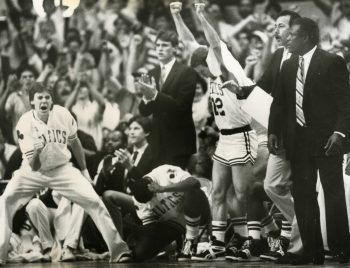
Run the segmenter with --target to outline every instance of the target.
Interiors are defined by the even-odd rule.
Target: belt
[[[247,125],[239,128],[229,129],[221,129],[220,132],[222,135],[231,135],[239,133],[246,132],[250,131],[251,129],[250,125]]]

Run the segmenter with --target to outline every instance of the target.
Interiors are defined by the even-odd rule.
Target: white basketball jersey
[[[134,197],[134,203],[137,209],[137,214],[139,218],[140,218],[144,225],[157,221],[168,221],[172,222],[176,225],[186,226],[185,225],[183,202],[183,192],[165,192],[163,193],[157,193],[152,199],[152,200],[146,203],[138,203]],[[166,186],[172,184],[177,183],[186,179],[192,176],[187,172],[176,166],[168,165],[162,165],[155,169],[145,176],[150,178],[161,186]]]
[[[238,100],[236,95],[227,89],[221,87],[222,84],[220,79],[218,77],[215,81],[208,77],[208,82],[210,98],[212,108],[215,118],[215,122],[219,129],[232,129],[242,127],[250,124],[251,118],[248,114],[241,109],[241,107],[245,100]]]
[[[20,148],[23,155],[22,167],[30,167],[28,160],[33,157],[34,151],[34,140],[39,137],[45,141],[45,146],[40,155],[41,169],[38,171],[43,172],[48,171],[65,164],[69,162],[71,157],[71,154],[67,147],[68,141],[77,138],[77,125],[75,120],[67,109],[58,105],[54,105],[52,110],[50,112],[47,124],[40,120],[34,110],[29,111],[22,115],[16,127],[17,134]]]

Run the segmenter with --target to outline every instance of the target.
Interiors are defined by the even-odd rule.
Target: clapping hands
[[[157,92],[155,79],[153,77],[151,78],[146,74],[142,74],[140,78],[136,83],[138,87],[138,88],[142,94],[148,101],[153,100],[156,96]]]

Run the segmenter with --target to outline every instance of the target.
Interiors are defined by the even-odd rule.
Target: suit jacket
[[[179,156],[184,156],[192,154],[196,152],[196,135],[195,128],[192,116],[192,105],[196,87],[197,75],[194,70],[182,64],[175,62],[165,81],[161,90],[159,89],[160,69],[160,65],[149,72],[149,75],[155,78],[157,85],[158,94],[155,100],[148,103],[142,101],[139,107],[140,113],[144,116],[148,116],[153,115],[152,128],[150,138],[150,144],[154,157],[159,164],[166,163],[167,160],[175,158]]]
[[[316,49],[312,57],[304,85],[303,102],[303,110],[307,127],[307,137],[308,135],[311,150],[316,154],[324,154],[324,147],[328,139],[334,131],[338,131],[349,137],[350,133],[350,95],[349,76],[345,62],[339,55],[332,54],[320,49]],[[296,128],[296,78],[298,67],[298,57],[293,57],[284,63],[278,81],[278,90],[271,106],[269,122],[269,134],[274,134],[279,136],[284,123],[286,127],[284,140],[288,158],[293,157],[293,150],[295,142]]]
[[[112,173],[107,174],[101,170],[98,176],[95,186],[95,190],[100,196],[104,192],[108,190],[112,190],[121,192],[125,192],[127,184],[131,180],[136,180],[139,178],[141,178],[148,173],[153,169],[153,159],[151,150],[149,145],[147,147],[142,155],[140,160],[137,165],[132,167],[130,171],[127,172],[127,176],[125,179],[125,168],[121,164],[117,162],[114,169]]]
[[[114,169],[111,173],[103,171],[103,166],[102,168],[98,174],[98,175],[94,188],[96,192],[98,195],[102,195],[105,191],[110,190],[122,192],[125,192],[125,168],[118,162],[114,165]],[[105,159],[101,159],[103,160],[101,162],[104,167],[105,164]]]
[[[137,165],[132,167],[131,170],[128,171],[127,176],[127,180],[136,180],[143,177],[145,175],[152,171],[153,167],[154,169],[153,157],[150,146],[148,145],[141,157],[141,158]]]
[[[285,49],[281,48],[277,50],[276,50],[274,54],[272,56],[270,63],[267,68],[260,80],[259,79],[258,86],[260,87],[268,93],[272,95],[273,98],[275,96],[278,89],[277,88],[277,82],[279,77],[280,71],[280,67],[283,55],[284,50]]]
[[[273,98],[276,95],[278,80],[280,72],[280,65],[282,60],[284,48],[281,48],[276,50],[272,56],[270,63],[267,67],[263,75],[259,81],[257,82],[258,86],[269,94],[271,94]],[[240,96],[241,99],[245,99],[249,96],[253,89],[254,88],[244,88],[243,92],[243,96]]]

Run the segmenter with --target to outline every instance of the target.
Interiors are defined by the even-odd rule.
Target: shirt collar
[[[37,113],[33,108],[32,110],[32,114],[34,119],[40,122],[45,124],[46,123],[42,121],[39,117]],[[51,118],[52,112],[54,107],[52,106],[51,110],[49,112],[48,121],[49,123],[50,116]]]
[[[139,154],[144,152],[148,145],[148,143],[146,143],[140,148],[136,148],[134,145],[133,149],[133,153],[135,153],[137,151]]]
[[[165,68],[166,71],[167,69],[167,71],[171,69],[174,64],[176,60],[175,56],[172,60],[165,64],[160,63],[160,65],[161,69]]]
[[[316,45],[315,47],[301,57],[305,58],[304,59],[304,61],[306,61],[310,62],[313,55],[317,47]]]
[[[283,55],[287,55],[290,54],[290,53],[288,48],[284,48],[283,53]]]

